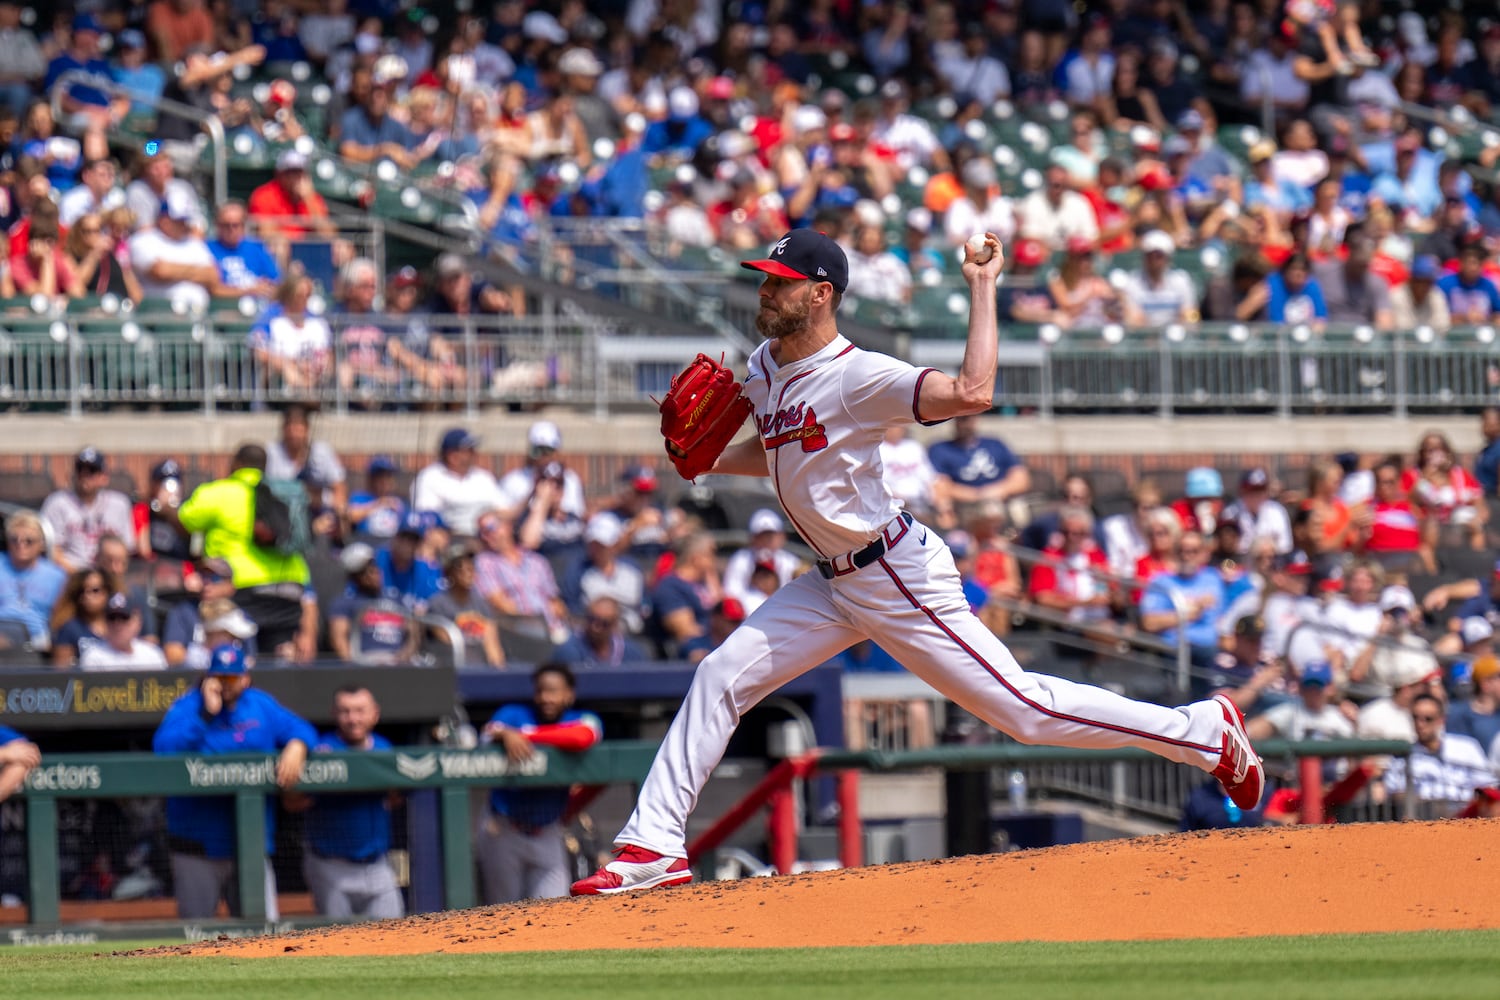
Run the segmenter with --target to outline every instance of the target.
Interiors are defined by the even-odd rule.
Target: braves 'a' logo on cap
[[[789,236],[782,239],[775,244],[772,249],[772,253],[775,255],[780,255],[785,251],[790,241],[791,237]]]

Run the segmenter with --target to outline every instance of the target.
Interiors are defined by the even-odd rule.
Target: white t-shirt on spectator
[[[191,307],[206,309],[210,302],[209,292],[204,286],[190,281],[161,282],[151,279],[148,272],[157,261],[173,264],[217,267],[216,260],[204,241],[192,235],[180,241],[169,240],[157,229],[153,227],[138,231],[129,239],[128,246],[132,265],[139,277],[143,297],[168,299],[187,303]]]
[[[1071,238],[1079,237],[1095,243],[1099,236],[1097,218],[1088,200],[1082,194],[1066,190],[1055,208],[1048,200],[1044,191],[1039,190],[1031,193],[1019,204],[1020,233],[1023,237],[1040,241],[1052,249],[1061,249]]]
[[[163,198],[141,179],[130,182],[125,191],[126,204],[134,216],[137,231],[154,226]],[[206,224],[197,192],[191,183],[181,178],[173,177],[167,181],[166,190],[169,194],[174,191],[179,192],[174,197],[182,198],[196,207],[195,217],[189,223],[196,231],[204,232]]]
[[[953,200],[945,216],[944,230],[947,243],[954,247],[960,247],[975,233],[994,232],[1003,243],[1008,243],[1014,235],[1016,228],[1015,212],[1011,200],[1003,195],[994,195],[982,210],[966,195]]]
[[[868,256],[845,247],[849,268],[849,281],[845,293],[855,298],[897,304],[905,301],[911,282],[911,272],[905,263],[888,251],[881,251]]]
[[[1136,305],[1143,312],[1146,325],[1157,327],[1184,320],[1184,313],[1197,308],[1197,293],[1191,278],[1181,269],[1169,268],[1162,277],[1160,284],[1152,285],[1143,271],[1131,272],[1121,290],[1122,296]]]
[[[300,360],[311,360],[332,350],[332,335],[328,323],[320,317],[305,315],[299,324],[285,315],[276,315],[266,323],[263,345],[269,353],[277,357]]]
[[[168,665],[161,649],[153,644],[136,638],[128,652],[120,652],[107,643],[99,642],[89,644],[80,653],[78,667],[84,671],[121,671],[166,669]]]
[[[88,505],[84,505],[76,493],[70,489],[55,491],[45,499],[39,513],[51,528],[58,552],[74,567],[84,567],[93,564],[100,539],[109,533],[118,537],[132,554],[136,549],[132,504],[127,495],[112,489],[100,489]]]
[[[102,199],[96,198],[92,190],[83,184],[78,184],[58,198],[59,221],[62,227],[70,228],[84,215],[101,213],[126,204],[125,192],[117,187],[108,191]]]
[[[932,503],[932,487],[937,475],[928,457],[926,448],[921,442],[911,438],[904,438],[896,443],[882,442],[879,448],[884,482],[893,495],[910,510],[925,512]]]
[[[1149,554],[1149,542],[1142,533],[1134,513],[1122,513],[1107,517],[1100,526],[1111,574],[1133,579],[1140,559]]]
[[[1416,731],[1410,711],[1399,706],[1389,697],[1375,699],[1363,706],[1358,713],[1356,725],[1356,735],[1362,739],[1397,740],[1412,743],[1416,742]]]
[[[1354,737],[1355,727],[1334,704],[1325,705],[1319,712],[1312,712],[1300,698],[1294,701],[1282,702],[1259,716],[1272,726],[1276,736],[1290,741],[1347,739]]]
[[[940,144],[935,132],[927,122],[913,115],[902,113],[891,119],[879,121],[872,133],[873,140],[895,150],[900,167],[909,168],[919,163],[929,163]]]
[[[1368,643],[1377,634],[1383,617],[1378,603],[1356,604],[1342,595],[1335,597],[1325,613],[1328,623],[1341,631],[1337,639],[1343,644],[1347,662],[1351,664]]]
[[[1262,538],[1272,539],[1277,554],[1291,553],[1293,542],[1290,519],[1285,507],[1276,501],[1265,499],[1257,512],[1253,513],[1243,504],[1237,501],[1226,507],[1220,518],[1225,521],[1234,521],[1239,525],[1242,537],[1240,552],[1250,552],[1254,542]]]
[[[1411,767],[1416,797],[1422,801],[1467,802],[1476,788],[1494,785],[1495,771],[1479,743],[1471,737],[1459,734],[1443,734],[1438,752],[1434,753],[1419,745],[1414,745],[1409,759],[1394,758],[1384,777],[1385,788],[1395,795],[1405,791],[1407,766]]]
[[[794,554],[783,549],[763,551],[744,548],[736,551],[727,560],[722,578],[722,588],[725,596],[739,600],[747,614],[751,613],[765,601],[768,595],[751,586],[751,579],[759,563],[764,562],[772,567],[778,579],[778,586],[784,586],[797,576],[802,566],[801,560]]]
[[[977,100],[986,107],[994,103],[997,99],[1010,96],[1011,84],[1008,72],[1002,62],[987,54],[975,59],[968,58],[961,48],[956,55],[939,59],[936,66],[937,72],[947,82],[955,96],[967,96]]]
[[[1286,182],[1302,188],[1311,188],[1328,175],[1329,165],[1327,155],[1319,149],[1302,151],[1282,150],[1272,156],[1272,176],[1278,181]]]
[[[478,518],[488,510],[507,507],[505,499],[494,476],[486,470],[474,467],[461,479],[439,461],[428,466],[419,472],[412,485],[412,508],[418,511],[436,511],[452,533],[465,536],[476,536]]]

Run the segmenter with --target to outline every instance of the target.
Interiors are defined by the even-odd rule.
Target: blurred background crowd
[[[265,312],[258,337],[282,355],[321,354],[291,378],[324,379],[335,333],[302,318],[339,302],[346,312],[521,313],[525,295],[460,276],[462,261],[373,274],[336,223],[342,208],[381,208],[370,184],[345,174],[415,181],[406,208],[428,196],[458,199],[485,248],[519,264],[550,254],[543,233],[577,219],[646,219],[663,254],[695,269],[765,244],[793,225],[813,225],[840,238],[852,260],[851,299],[926,307],[921,294],[956,273],[959,246],[970,233],[989,228],[1011,245],[1006,319],[1071,327],[1159,327],[1202,319],[1401,328],[1485,324],[1500,306],[1495,260],[1500,223],[1492,102],[1500,95],[1500,24],[1477,4],[1428,15],[1372,0],[1326,4],[1161,0],[811,3],[623,2],[400,3],[102,2],[36,8],[0,2],[0,146],[5,146],[0,217],[11,242],[0,295],[196,300],[248,296]],[[243,203],[203,204],[209,135],[201,118],[212,118],[239,164]],[[363,366],[402,364],[402,353],[361,342]],[[300,336],[264,332],[281,315],[294,317]],[[79,71],[114,80],[119,89],[90,87]]]

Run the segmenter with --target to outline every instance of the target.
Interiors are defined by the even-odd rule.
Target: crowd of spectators
[[[255,341],[263,361],[297,388],[331,379],[336,331],[315,315],[324,295],[352,315],[433,292],[427,311],[508,314],[525,309],[523,297],[501,288],[449,288],[463,265],[376,276],[337,233],[311,167],[323,155],[383,166],[472,198],[482,236],[514,261],[534,257],[538,224],[565,216],[643,218],[658,226],[672,252],[719,245],[736,252],[763,245],[793,225],[813,225],[837,237],[850,255],[853,298],[903,303],[957,269],[959,246],[973,231],[992,230],[1010,245],[1011,289],[1000,305],[1008,320],[1073,327],[1159,327],[1202,319],[1434,328],[1487,323],[1499,308],[1500,186],[1493,182],[1500,145],[1455,149],[1420,116],[1465,109],[1471,121],[1491,116],[1500,91],[1500,26],[1452,11],[1383,17],[1379,3],[1338,3],[1338,28],[1277,1],[1100,0],[1089,4],[1014,0],[791,4],[498,2],[483,10],[382,4],[217,3],[159,0],[145,5],[90,4],[80,13],[0,3],[0,140],[7,136],[0,214],[10,242],[0,293],[195,299],[249,294],[266,308]],[[273,175],[242,203],[202,206],[181,173],[197,164],[198,125],[182,116],[157,115],[144,149],[110,149],[119,126],[145,118],[159,95],[217,116],[232,138],[275,149]],[[376,343],[361,328],[344,377],[357,381],[440,380],[450,355],[406,335]],[[46,99],[62,73],[83,68],[115,79],[129,98],[64,81],[57,122]],[[1263,100],[1274,106],[1274,134],[1237,138],[1242,123],[1261,123]],[[304,268],[323,294],[293,279]]]
[[[709,523],[691,503],[664,504],[654,467],[630,465],[613,484],[585,484],[569,462],[559,427],[543,419],[531,424],[524,463],[497,477],[480,458],[480,440],[462,427],[441,434],[433,461],[408,476],[386,455],[372,458],[355,485],[336,451],[317,438],[309,411],[291,406],[274,441],[241,445],[228,475],[188,490],[176,460],[159,462],[138,502],[118,491],[107,457],[91,447],[77,453],[72,480],[40,506],[8,516],[0,579],[0,624],[13,664],[44,659],[59,669],[202,667],[215,643],[240,642],[252,662],[299,663],[323,656],[373,665],[419,663],[444,654],[479,669],[554,660],[582,668],[622,668],[653,659],[696,662],[807,563],[775,507],[744,508],[745,523]],[[1285,482],[1267,468],[1185,470],[1170,481],[1113,479],[1102,496],[1088,474],[1070,474],[1058,486],[968,419],[929,447],[894,432],[882,447],[894,487],[908,507],[949,538],[975,612],[1000,635],[1023,623],[1160,650],[1165,664],[1186,647],[1200,688],[1229,690],[1252,713],[1283,706],[1268,725],[1289,711],[1309,664],[1328,673],[1324,692],[1358,735],[1412,737],[1409,700],[1381,703],[1419,682],[1439,697],[1474,690],[1475,702],[1455,715],[1491,755],[1496,734],[1486,684],[1500,582],[1487,527],[1500,453],[1500,410],[1487,410],[1480,423],[1487,446],[1466,466],[1443,434],[1425,433],[1410,456],[1345,454],[1315,459]],[[888,656],[862,646],[844,656],[847,670],[893,669]],[[202,535],[201,558],[185,561],[184,538]]]

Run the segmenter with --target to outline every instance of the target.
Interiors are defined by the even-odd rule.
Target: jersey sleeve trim
[[[922,385],[927,376],[938,371],[932,368],[926,368],[917,377],[913,391],[912,406],[913,419],[921,426],[935,426],[946,422],[947,418],[931,421],[925,420],[920,416],[919,409],[920,394]]]

